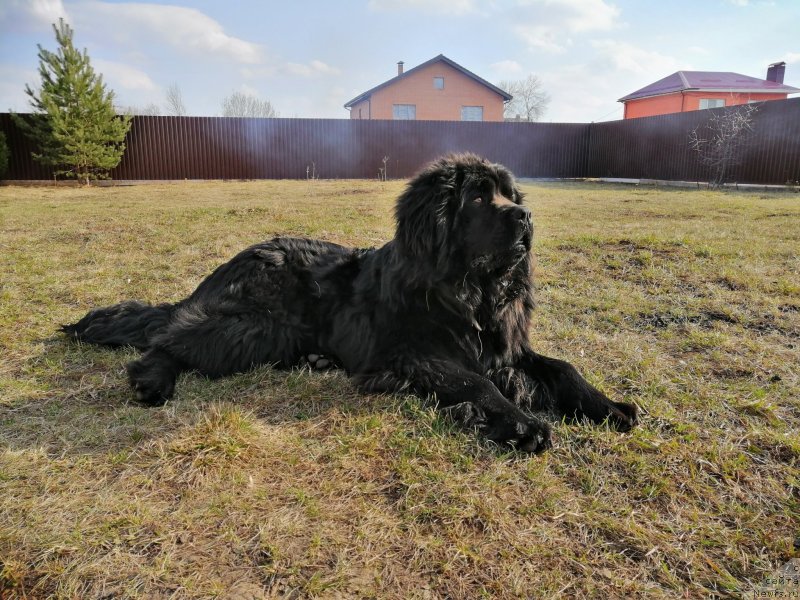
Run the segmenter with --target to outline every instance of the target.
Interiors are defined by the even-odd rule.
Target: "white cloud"
[[[30,0],[27,4],[29,11],[38,21],[51,24],[56,22],[60,17],[67,18],[67,13],[61,0]]]
[[[516,25],[513,30],[521,39],[527,43],[529,47],[556,54],[564,52],[568,46],[572,44],[572,40],[568,38],[563,37],[563,33],[558,28],[551,25]]]
[[[790,52],[785,55],[783,60],[788,64],[793,64],[800,63],[800,53]]]
[[[477,4],[476,0],[369,0],[368,6],[371,10],[382,11],[405,11],[414,10],[428,13],[454,15],[462,15],[477,12]]]
[[[100,59],[92,59],[92,64],[96,71],[102,74],[105,82],[113,89],[119,89],[145,91],[155,91],[159,88],[145,72],[135,67],[122,63]]]
[[[579,33],[593,31],[604,31],[612,29],[618,25],[618,19],[621,11],[614,5],[609,4],[603,0],[534,0],[535,4],[544,5],[549,12],[562,12],[564,23],[570,32]]]
[[[595,31],[610,31],[619,25],[620,10],[614,5],[609,4],[603,0],[522,0],[515,18],[519,23],[513,27],[514,32],[531,47],[553,53],[562,53],[572,44],[572,36]]]
[[[276,67],[271,65],[260,65],[255,67],[248,66],[244,66],[239,69],[239,74],[246,79],[260,79],[274,76],[278,71]]]
[[[239,91],[245,94],[256,98],[260,97],[259,91],[254,87],[244,83],[239,86]]]
[[[35,89],[39,86],[40,80],[38,72],[33,69],[26,69],[11,65],[3,64],[0,67],[0,98],[3,98],[3,105],[0,106],[0,111],[12,110],[18,112],[28,112],[31,110],[29,102],[29,98],[24,91],[26,83]]]
[[[691,70],[692,66],[673,57],[615,40],[596,40],[591,42],[592,50],[590,59],[537,73],[552,98],[546,119],[555,121],[576,122],[596,121],[622,118],[623,106],[617,99],[679,70]]]
[[[291,75],[310,77],[317,75],[335,75],[341,73],[338,69],[318,60],[314,60],[307,64],[302,64],[289,62],[281,69],[285,72]]]
[[[614,71],[646,77],[648,81],[642,85],[653,82],[679,70],[691,70],[691,66],[685,62],[681,62],[672,57],[653,51],[646,50],[629,43],[615,40],[595,40],[590,43],[596,51],[598,59],[605,61]]]
[[[243,64],[257,64],[263,61],[263,48],[259,45],[227,34],[221,24],[198,10],[179,6],[136,3],[114,3],[90,1],[75,4],[74,12],[81,27],[90,27],[97,31],[104,31],[121,41],[136,44],[149,40],[164,43],[188,54],[199,57],[218,56]]]
[[[511,78],[518,77],[524,74],[524,69],[516,60],[503,60],[502,61],[496,62],[489,65],[496,78],[500,79],[505,78]]]
[[[69,16],[61,0],[3,0],[0,4],[0,29],[35,31],[43,29],[57,22],[61,16],[69,23]]]

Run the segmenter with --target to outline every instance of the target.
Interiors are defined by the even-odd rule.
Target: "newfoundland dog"
[[[396,203],[396,237],[379,249],[353,249],[323,241],[280,237],[251,246],[211,273],[188,298],[174,304],[148,305],[134,300],[91,311],[77,323],[63,326],[63,331],[77,340],[110,346],[134,346],[145,353],[127,366],[130,383],[142,403],[158,406],[172,397],[179,372],[193,370],[210,377],[221,377],[267,364],[284,367],[307,363],[317,367],[340,366],[366,392],[407,392],[430,398],[467,428],[476,429],[495,443],[528,452],[544,451],[551,443],[549,424],[532,416],[529,411],[549,411],[563,417],[609,423],[624,431],[636,424],[636,406],[612,401],[585,380],[569,363],[535,353],[529,343],[529,314],[533,307],[530,254],[533,231],[531,215],[510,171],[471,154],[445,156],[426,167],[412,179]]]

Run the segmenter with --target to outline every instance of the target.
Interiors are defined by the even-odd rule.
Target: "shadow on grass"
[[[410,395],[366,394],[357,390],[343,371],[335,369],[319,371],[300,366],[289,370],[264,366],[233,376],[211,379],[190,371],[179,376],[174,397],[161,407],[149,407],[138,403],[128,384],[125,364],[140,355],[134,348],[112,349],[77,343],[58,335],[41,341],[42,352],[28,359],[21,370],[26,383],[14,399],[0,403],[0,447],[19,452],[41,452],[51,458],[60,458],[91,455],[126,456],[129,452],[154,442],[182,435],[189,428],[194,428],[215,410],[233,410],[262,426],[285,428],[288,435],[299,432],[301,437],[321,427],[334,436],[360,435],[383,421],[407,429],[404,437],[432,436],[439,439],[456,438],[445,446],[461,446],[465,443],[476,451],[498,459],[528,458],[528,454],[497,446],[475,432],[467,431],[445,414],[437,411],[430,400]],[[552,413],[536,411],[534,416],[555,424],[559,419]],[[327,433],[314,431],[312,438]]]
[[[162,407],[146,407],[137,402],[128,384],[124,366],[140,354],[134,349],[107,349],[72,342],[59,335],[39,342],[40,353],[26,359],[15,374],[11,391],[0,403],[0,444],[14,451],[39,450],[50,456],[115,452],[166,436],[197,421],[210,405],[229,403],[267,425],[294,424],[311,420],[322,420],[334,413],[346,417],[385,412],[396,412],[400,399],[388,396],[366,395],[358,392],[341,370],[311,371],[308,367],[282,370],[266,366],[241,374],[213,380],[191,372],[179,376],[175,396]]]

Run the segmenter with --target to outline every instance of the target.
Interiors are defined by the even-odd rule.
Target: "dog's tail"
[[[60,330],[72,338],[84,342],[114,347],[131,346],[145,351],[150,345],[150,339],[166,327],[176,306],[171,304],[161,304],[154,306],[136,301],[126,301],[115,305],[92,310],[76,323],[63,325]]]

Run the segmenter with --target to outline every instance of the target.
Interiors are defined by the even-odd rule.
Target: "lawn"
[[[502,598],[654,598],[747,597],[798,552],[800,424],[800,196],[573,184],[525,184],[535,214],[537,307],[531,336],[537,351],[571,360],[592,382],[613,397],[639,404],[641,427],[622,435],[603,427],[557,424],[555,448],[542,456],[506,454],[456,429],[417,398],[359,395],[341,373],[262,369],[216,382],[186,374],[166,407],[150,410],[134,403],[122,369],[137,353],[70,344],[54,330],[91,308],[129,298],[173,302],[190,292],[212,268],[246,246],[274,234],[303,235],[359,246],[381,245],[393,235],[392,206],[403,182],[267,182],[193,183],[107,188],[0,187],[0,592],[3,598]]]

